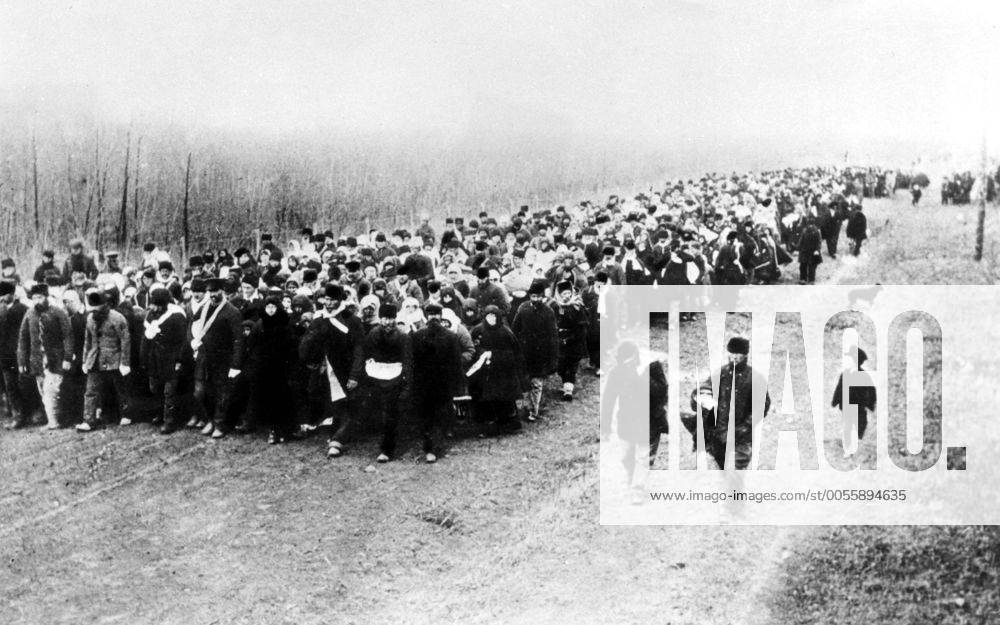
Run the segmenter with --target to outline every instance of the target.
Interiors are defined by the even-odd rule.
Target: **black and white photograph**
[[[3,0],[0,14],[0,624],[335,624],[1000,625],[1000,325],[1000,6],[973,0],[362,1],[358,0]]]

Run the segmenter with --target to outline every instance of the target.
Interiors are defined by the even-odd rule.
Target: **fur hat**
[[[4,258],[0,263],[0,268],[14,268],[15,264],[14,260],[10,258]]]
[[[42,295],[47,297],[49,294],[49,289],[47,284],[39,283],[35,283],[31,288],[29,292],[29,296],[33,297],[36,295]]]
[[[342,286],[334,283],[330,283],[325,286],[324,291],[324,295],[326,298],[338,301],[343,301],[346,297],[345,292]]]
[[[190,284],[190,291],[197,293],[205,293],[207,288],[205,280],[198,278],[193,278]]]
[[[428,316],[434,315],[439,317],[442,313],[442,307],[438,304],[432,303],[430,303],[425,306],[424,313]]]
[[[1,297],[15,293],[16,287],[13,281],[5,280],[0,280],[0,297]]]
[[[157,288],[150,291],[149,300],[150,304],[156,306],[165,307],[170,303],[171,299],[169,291],[164,288]]]
[[[730,353],[748,355],[750,346],[749,340],[743,337],[737,337],[730,338],[727,345],[727,351]]]
[[[378,313],[379,318],[395,319],[397,315],[397,307],[393,304],[389,303],[385,303],[380,305]]]
[[[225,290],[226,281],[220,278],[213,278],[208,279],[205,283],[206,289],[208,291],[218,291]]]
[[[104,295],[101,290],[95,288],[87,290],[86,294],[86,301],[89,306],[98,307],[105,303]]]
[[[536,278],[532,282],[528,290],[528,295],[544,295],[546,290],[548,287],[548,283],[545,279]]]

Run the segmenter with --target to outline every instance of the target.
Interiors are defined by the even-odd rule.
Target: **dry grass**
[[[782,574],[782,588],[773,594],[768,605],[772,613],[781,615],[778,623],[883,623],[887,624],[932,623],[998,623],[1000,610],[1000,530],[995,526],[851,526],[819,529],[813,540],[796,545]],[[996,241],[1000,240],[1000,221],[992,208],[987,218],[987,244],[983,262],[974,262],[975,208],[927,204],[913,210],[901,201],[883,204],[870,214],[871,223],[879,224],[878,238],[869,249],[869,262],[852,266],[843,282],[862,284],[994,284],[998,269]]]

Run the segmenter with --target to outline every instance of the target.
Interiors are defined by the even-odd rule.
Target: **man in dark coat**
[[[99,272],[93,257],[85,253],[84,248],[84,243],[82,239],[73,239],[70,243],[70,254],[64,262],[62,277],[62,284],[70,283],[72,273],[77,272],[82,272],[85,276],[87,280],[95,280]]]
[[[735,231],[730,231],[727,236],[727,242],[719,248],[715,261],[713,283],[721,285],[739,285],[747,283],[747,277],[740,262],[738,239],[740,235]]]
[[[15,292],[16,288],[14,282],[3,280],[0,284],[0,374],[2,374],[5,396],[12,421],[8,427],[12,429],[22,427],[27,424],[20,377],[17,364],[17,347],[20,328],[28,307],[16,299]]]
[[[727,344],[729,363],[724,365],[719,375],[719,397],[713,397],[712,375],[701,382],[691,395],[691,409],[697,411],[701,406],[701,415],[706,441],[706,450],[713,458],[720,469],[724,468],[730,413],[732,409],[734,417],[735,469],[745,469],[750,465],[752,450],[754,390],[758,393],[764,393],[763,416],[767,415],[770,405],[770,399],[766,389],[766,380],[747,364],[750,342],[742,337],[733,337]],[[696,434],[697,429],[692,429],[692,434]]]
[[[380,324],[372,329],[362,344],[362,348],[352,368],[351,377],[348,383],[348,391],[353,390],[363,381],[371,391],[377,412],[381,420],[383,431],[377,463],[387,463],[395,453],[398,424],[401,411],[411,398],[412,382],[412,343],[409,335],[401,331],[396,323],[397,311],[395,305],[383,304],[379,310]]]
[[[64,371],[60,391],[58,412],[61,426],[75,425],[83,421],[86,385],[86,375],[83,371],[84,344],[86,336],[87,315],[85,308],[76,291],[72,289],[65,289],[62,294],[63,305],[69,318],[73,344],[73,352],[70,369]]]
[[[104,295],[109,305],[125,318],[130,334],[131,355],[130,360],[132,373],[126,377],[126,385],[130,398],[130,413],[129,418],[133,420],[137,418],[139,412],[145,412],[150,395],[148,375],[145,369],[145,365],[140,356],[146,311],[136,305],[134,297],[135,289],[130,289],[120,292],[115,284],[104,284]],[[157,409],[154,425],[161,425],[161,412]]]
[[[181,375],[182,360],[187,334],[187,318],[183,309],[171,302],[169,292],[165,289],[159,288],[150,293],[150,309],[144,322],[144,329],[140,350],[140,359],[148,376],[149,388],[159,404],[162,424],[160,433],[166,435],[173,433],[181,426],[179,395],[179,383]]]
[[[867,219],[863,212],[860,204],[857,204],[849,216],[845,234],[851,241],[851,253],[855,256],[859,255],[864,240],[867,239]]]
[[[811,284],[815,282],[816,268],[822,261],[821,245],[822,241],[821,233],[812,218],[806,218],[807,220],[798,243],[798,256],[800,272],[800,284]]]
[[[241,280],[239,288],[239,294],[234,297],[230,300],[230,304],[241,314],[243,319],[247,319],[255,321],[259,319],[263,306],[263,299],[258,290],[258,278],[255,276],[249,276],[245,275]]]
[[[856,432],[858,444],[863,439],[867,426],[867,415],[869,411],[874,412],[877,398],[874,382],[863,366],[867,359],[867,354],[861,349],[857,349],[856,360],[856,365],[841,373],[838,379],[834,392],[831,405],[841,410],[844,417],[845,453],[848,446],[846,440],[853,437],[855,423],[850,423],[848,418],[850,414],[847,409],[847,405],[855,405],[857,412]],[[856,379],[850,385],[846,404],[843,396],[844,376],[853,373]]]
[[[587,352],[589,363],[595,372],[600,375],[601,360],[600,337],[601,298],[607,287],[608,277],[604,272],[596,272],[593,284],[583,291],[581,298],[587,317]]]
[[[26,312],[19,332],[18,349],[18,362],[20,373],[34,377],[48,421],[47,428],[54,429],[59,428],[59,400],[64,372],[71,368],[74,346],[69,318],[65,311],[50,304],[47,284],[35,284],[31,289],[32,307]]]
[[[310,402],[314,402],[321,397],[321,413],[332,413],[331,435],[328,441],[328,457],[342,456],[344,444],[349,437],[351,428],[357,409],[356,385],[350,385],[352,368],[361,355],[365,333],[362,322],[347,304],[347,297],[344,288],[338,284],[327,284],[324,290],[323,310],[316,314],[300,344],[299,358],[310,369],[312,378],[309,388]]]
[[[420,249],[408,255],[399,268],[398,272],[408,275],[410,279],[418,284],[423,288],[426,288],[426,283],[434,277],[434,267],[433,260]]]
[[[624,279],[624,284],[631,285],[643,285],[650,284],[652,279],[652,274],[640,258],[637,249],[635,241],[629,238],[624,245],[625,251],[621,261]]]
[[[827,245],[827,251],[831,258],[836,258],[837,251],[841,227],[844,220],[847,216],[847,202],[842,194],[838,193],[833,195],[826,210],[821,214],[819,226],[822,237]]]
[[[477,270],[477,283],[470,288],[470,298],[475,299],[481,308],[492,305],[496,306],[501,310],[501,314],[507,315],[510,308],[510,299],[505,289],[501,284],[495,283],[490,280],[490,270],[486,267],[479,267]]]
[[[562,400],[572,401],[579,362],[587,352],[587,337],[588,317],[581,299],[576,296],[573,283],[565,280],[556,285],[556,299],[551,304],[556,320],[559,340],[558,355],[559,353],[558,370],[562,383]]]
[[[528,408],[528,421],[536,421],[543,411],[545,379],[557,370],[558,358],[558,333],[554,311],[545,303],[547,286],[546,280],[538,279],[529,288],[529,301],[521,305],[514,319],[511,329],[521,345],[527,375],[530,379],[530,387],[527,398]]]
[[[605,273],[608,277],[609,283],[615,285],[622,285],[626,284],[626,280],[624,271],[622,267],[616,260],[616,250],[612,245],[606,245],[602,251],[602,259],[595,267],[595,271],[600,271]]]
[[[206,422],[201,432],[214,438],[222,438],[228,429],[228,411],[231,398],[233,380],[241,374],[244,339],[241,324],[241,315],[225,298],[225,280],[213,278],[205,282],[210,301],[201,308],[201,314],[193,319],[189,331],[190,344],[194,354],[195,372],[195,388],[194,393],[197,406],[204,412]]]
[[[33,276],[33,282],[43,284],[47,283],[46,278],[50,276],[61,276],[61,272],[54,262],[54,252],[51,250],[46,250],[42,252],[42,261],[39,266],[35,269]]]
[[[424,312],[428,324],[412,335],[414,380],[413,385],[415,405],[420,418],[423,437],[423,449],[427,463],[434,463],[441,451],[435,440],[439,431],[449,427],[453,417],[453,399],[459,396],[464,380],[464,373],[462,369],[462,349],[458,335],[442,326],[442,307],[436,304],[427,304]]]

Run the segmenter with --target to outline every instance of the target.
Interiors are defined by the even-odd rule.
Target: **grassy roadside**
[[[787,557],[780,582],[767,604],[777,623],[871,623],[888,624],[935,623],[1000,623],[1000,526],[840,526],[819,530],[812,540],[795,545]],[[933,204],[912,209],[900,201],[878,207],[869,217],[878,232],[865,261],[847,268],[839,282],[862,284],[982,284],[995,282],[997,241],[1000,237],[995,209],[989,208],[984,263],[972,261],[975,226],[975,207],[943,207]]]

